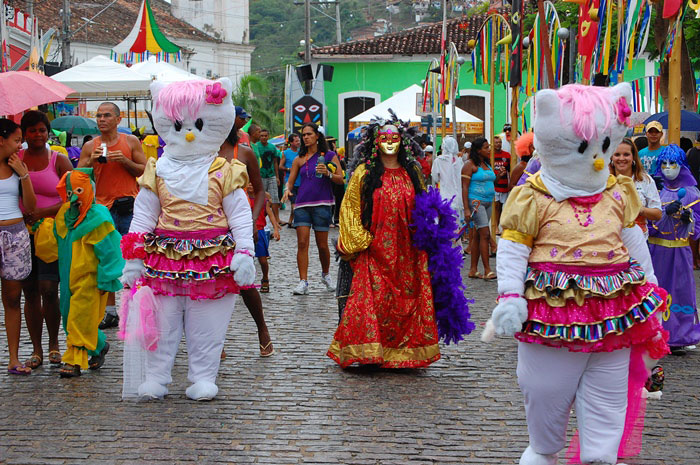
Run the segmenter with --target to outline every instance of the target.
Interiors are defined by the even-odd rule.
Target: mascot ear
[[[616,100],[620,97],[624,97],[628,104],[632,103],[633,93],[630,84],[626,82],[623,82],[612,87],[612,91],[616,97],[615,100]]]
[[[560,107],[560,101],[556,91],[549,89],[544,89],[536,93],[535,98],[535,108],[536,114],[547,115],[554,114],[558,114]]]
[[[159,93],[166,85],[165,83],[157,81],[153,81],[150,85],[150,90],[153,102],[156,102]]]
[[[231,96],[233,87],[231,80],[228,77],[224,77],[217,80],[226,91],[228,96]]]

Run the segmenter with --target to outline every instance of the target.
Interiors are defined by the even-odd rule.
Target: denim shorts
[[[492,202],[478,201],[470,199],[470,204],[472,212],[471,216],[475,228],[479,229],[484,228],[489,226],[491,214]]]
[[[255,257],[269,257],[269,246],[271,234],[270,231],[262,230],[258,230],[257,233],[255,243]]]
[[[322,205],[321,206],[301,207],[294,208],[294,227],[305,226],[310,227],[312,226],[314,230],[320,232],[329,231],[332,218],[332,206]]]
[[[126,215],[119,215],[115,210],[110,210],[111,215],[115,225],[115,229],[123,236],[129,232],[130,224],[133,217],[133,213]]]

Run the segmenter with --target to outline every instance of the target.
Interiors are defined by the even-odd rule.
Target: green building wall
[[[338,115],[339,103],[338,96],[344,93],[356,91],[372,92],[380,95],[377,104],[413,84],[421,85],[421,81],[425,78],[430,60],[423,61],[385,61],[357,62],[319,61],[334,67],[333,81],[325,83],[325,102],[327,111],[326,134],[339,136],[339,125],[342,117]],[[502,84],[497,84],[495,90],[495,126],[497,134],[508,119],[508,112],[506,96],[508,92]],[[474,89],[485,93],[489,93],[489,85],[474,84],[470,61],[461,67],[459,89]],[[631,81],[644,76],[647,69],[647,60],[635,60],[631,69],[625,71],[624,80]],[[526,108],[527,122],[531,126],[530,112]],[[489,118],[488,99],[485,118]],[[522,93],[520,99],[526,98]]]

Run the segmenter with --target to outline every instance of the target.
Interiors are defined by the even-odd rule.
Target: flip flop
[[[33,370],[39,367],[43,364],[43,360],[41,356],[37,354],[32,354],[28,360],[24,363],[24,366]]]
[[[108,353],[110,347],[108,342],[106,342],[103,348],[98,355],[92,356],[88,362],[90,370],[96,370],[100,368],[104,363],[106,354]]]
[[[272,356],[275,352],[275,350],[273,346],[272,349],[269,353],[265,352],[272,346],[272,341],[269,341],[264,347],[261,343],[259,346],[260,346],[260,356],[263,357],[267,357]]]
[[[493,280],[497,278],[496,274],[494,272],[490,272],[482,278],[485,280]]]
[[[468,275],[468,278],[473,279],[482,279],[483,277],[481,273],[480,272],[476,272],[476,273]]]
[[[70,378],[77,377],[81,376],[81,369],[79,365],[63,364],[59,373],[60,378]]]
[[[28,367],[25,365],[15,365],[7,370],[8,374],[25,376],[31,374],[31,368],[27,372]]]
[[[261,280],[260,294],[261,293],[269,293],[270,289],[269,284],[269,280]]]
[[[62,356],[59,350],[53,350],[49,352],[49,360],[50,364],[55,365],[60,365],[62,360]]]

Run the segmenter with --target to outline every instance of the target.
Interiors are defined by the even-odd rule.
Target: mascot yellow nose
[[[604,168],[605,164],[604,160],[600,158],[599,158],[594,161],[593,166],[596,171],[600,171]]]
[[[192,132],[188,132],[185,137],[185,138],[187,142],[191,142],[195,140],[195,136]]]

